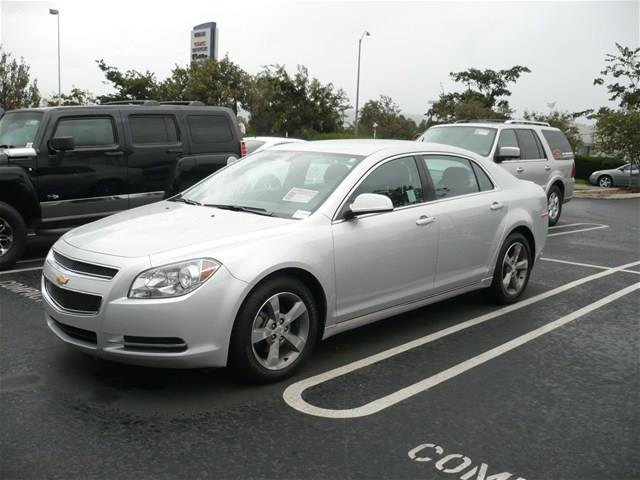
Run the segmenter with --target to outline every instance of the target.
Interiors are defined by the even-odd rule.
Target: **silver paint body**
[[[640,172],[637,168],[633,169],[630,169],[630,164],[626,164],[614,169],[600,170],[592,173],[589,178],[589,182],[593,185],[598,185],[598,180],[604,176],[609,176],[612,180],[612,187],[625,186],[629,186],[630,182],[634,182],[632,186],[636,186],[640,185]],[[630,173],[632,174],[630,178]]]
[[[52,281],[62,274],[70,280],[64,288],[103,296],[102,306],[95,316],[77,316],[56,308],[44,290],[45,317],[51,330],[66,343],[102,357],[133,364],[178,367],[226,366],[230,334],[240,306],[252,289],[268,275],[286,268],[302,269],[316,277],[326,296],[326,314],[323,338],[475,289],[489,286],[501,244],[516,227],[527,227],[535,237],[534,259],[540,256],[547,237],[546,193],[536,184],[514,178],[501,167],[465,150],[414,141],[312,141],[286,145],[275,149],[342,153],[365,156],[314,213],[302,220],[262,216],[164,201],[123,212],[70,231],[51,248],[69,258],[120,269],[112,280],[91,279],[66,270],[48,256],[42,275]],[[335,218],[352,190],[376,167],[391,159],[415,154],[447,154],[471,159],[481,166],[494,182],[494,190],[402,207],[389,212],[366,215],[348,220]],[[203,286],[185,296],[169,299],[131,299],[126,296],[135,277],[147,268],[200,257],[212,257],[223,265]],[[125,351],[122,341],[123,335],[183,338],[189,347],[182,353],[154,353]],[[65,324],[97,332],[97,347],[69,337],[52,323],[51,317]],[[422,221],[424,216],[436,218],[431,223]]]

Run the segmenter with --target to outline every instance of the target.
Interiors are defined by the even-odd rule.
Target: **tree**
[[[578,112],[559,111],[555,107],[556,103],[548,103],[549,111],[547,114],[534,111],[524,111],[524,119],[550,123],[548,124],[559,129],[565,134],[574,152],[578,151],[582,144],[580,132],[575,122],[576,119],[592,113],[592,110],[586,110]]]
[[[89,90],[83,90],[73,87],[68,95],[62,93],[61,96],[62,100],[61,105],[65,106],[88,105],[96,104],[96,99]],[[55,106],[59,105],[57,94],[51,98],[46,100],[46,106]]]
[[[247,108],[251,115],[250,122],[251,128],[256,134],[271,135],[284,135],[308,137],[318,133],[336,132],[343,128],[344,113],[349,106],[344,90],[336,89],[331,83],[324,85],[317,79],[310,79],[306,68],[300,65],[292,77],[281,64],[266,67],[252,79],[247,96]]]
[[[616,155],[631,163],[635,169],[640,168],[640,48],[632,49],[616,44],[617,54],[607,54],[605,61],[608,65],[600,73],[605,77],[613,77],[613,83],[607,84],[607,89],[611,95],[610,100],[618,102],[619,109],[615,110],[604,106],[595,115],[596,120],[595,145],[599,151]],[[601,77],[594,80],[594,85],[605,85],[605,79]]]
[[[509,83],[515,83],[523,73],[531,73],[529,67],[516,65],[511,68],[497,71],[489,69],[481,70],[473,68],[460,72],[451,72],[450,76],[454,82],[465,84],[466,88],[461,92],[441,93],[438,100],[432,103],[427,113],[429,121],[433,123],[447,123],[459,120],[467,120],[487,118],[508,118],[513,113],[506,98],[511,95],[511,91],[507,88]]]
[[[376,130],[376,137],[390,139],[413,139],[418,130],[416,123],[402,115],[399,107],[389,96],[381,95],[378,100],[370,100],[362,107],[359,123],[359,128],[364,132],[371,136],[373,135],[373,125],[377,123]]]
[[[30,81],[30,66],[24,62],[24,58],[20,58],[20,63],[16,59],[12,59],[12,55],[4,50],[0,44],[0,106],[7,110],[19,108],[36,107],[40,105],[41,97],[37,85],[37,80]]]
[[[106,80],[104,83],[113,85],[111,86],[116,89],[116,94],[98,96],[99,103],[105,103],[111,101],[140,100],[156,99],[158,95],[158,85],[154,73],[147,70],[144,74],[134,70],[128,70],[123,73],[115,67],[107,65],[102,59],[96,61],[100,70],[105,74]]]

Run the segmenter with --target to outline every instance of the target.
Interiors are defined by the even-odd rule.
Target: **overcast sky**
[[[446,92],[454,87],[447,74],[472,67],[500,69],[519,64],[528,66],[533,72],[522,77],[512,89],[511,104],[521,115],[524,109],[546,110],[548,102],[555,102],[558,108],[572,111],[598,107],[607,103],[606,89],[591,84],[604,65],[605,54],[614,51],[616,42],[632,47],[640,45],[640,0],[625,1],[571,2],[426,2],[294,1],[185,0],[175,1],[64,0],[45,2],[0,0],[0,40],[6,50],[28,62],[44,96],[57,92],[56,19],[48,14],[48,8],[60,9],[63,92],[74,86],[100,94],[110,91],[94,61],[101,58],[120,69],[152,70],[162,80],[175,64],[186,65],[189,60],[190,29],[196,24],[215,20],[219,29],[219,56],[228,52],[231,59],[252,74],[266,64],[283,64],[291,71],[299,64],[307,66],[311,75],[344,89],[355,105],[357,53],[358,39],[365,29],[372,33],[363,42],[360,104],[384,94],[392,97],[408,115],[426,112],[429,100],[435,100],[443,87]]]

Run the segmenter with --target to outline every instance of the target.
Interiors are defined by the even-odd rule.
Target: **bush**
[[[576,170],[576,178],[587,180],[593,171],[617,168],[625,163],[618,158],[606,157],[600,157],[577,155],[575,156]]]

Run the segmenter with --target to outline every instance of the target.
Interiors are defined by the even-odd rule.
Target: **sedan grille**
[[[85,315],[98,313],[101,303],[102,297],[95,295],[77,292],[58,287],[49,280],[45,278],[45,288],[47,293],[56,306],[61,309],[70,313],[83,314]]]
[[[67,270],[78,274],[105,279],[112,279],[117,274],[118,270],[113,268],[96,265],[74,260],[64,256],[54,251],[53,256],[56,262]]]

